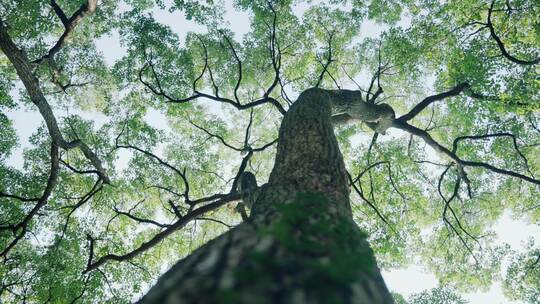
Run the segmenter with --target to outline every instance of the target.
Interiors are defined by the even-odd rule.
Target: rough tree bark
[[[361,103],[360,92],[308,89],[302,93],[284,117],[280,128],[277,156],[268,183],[259,188],[259,194],[252,207],[249,219],[200,248],[178,263],[159,279],[157,283],[139,303],[393,303],[365,236],[353,222],[349,200],[349,186],[343,159],[334,134],[331,115],[345,112],[355,118],[373,123],[379,123],[389,115],[387,107],[372,105],[358,105],[354,108],[371,107],[364,116],[348,112],[342,103]]]

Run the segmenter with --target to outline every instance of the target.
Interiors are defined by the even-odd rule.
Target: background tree
[[[443,287],[438,287],[430,290],[424,291],[420,293],[411,295],[408,300],[408,303],[413,304],[435,303],[438,304],[464,304],[469,303],[466,301],[451,289]]]
[[[500,262],[507,253],[514,257],[504,284],[523,291],[512,295],[527,301],[538,298],[534,285],[537,251],[515,253],[495,243],[490,228],[506,209],[537,226],[540,217],[538,185],[539,91],[538,73],[540,12],[536,1],[338,1],[305,5],[301,16],[295,8],[302,1],[235,1],[236,8],[250,13],[250,31],[241,38],[228,31],[221,4],[192,1],[42,1],[2,1],[0,8],[0,98],[1,114],[0,215],[0,299],[5,302],[129,302],[134,294],[140,295],[157,276],[180,258],[241,221],[236,186],[243,170],[254,172],[261,184],[268,180],[274,157],[279,124],[299,94],[312,87],[360,90],[366,105],[388,104],[397,115],[383,121],[356,123],[348,111],[337,111],[335,130],[350,178],[352,217],[365,231],[381,268],[401,267],[420,261],[436,274],[441,283],[461,289],[472,286],[486,287],[499,278]],[[15,167],[7,161],[19,140],[8,115],[15,109],[38,110],[44,123],[29,139],[30,145],[24,152],[24,166]],[[155,15],[166,9],[208,27],[206,32],[187,34],[184,41]],[[111,67],[95,46],[99,38],[112,33],[119,37],[127,53]],[[365,36],[367,22],[375,22],[387,29],[375,37]]]

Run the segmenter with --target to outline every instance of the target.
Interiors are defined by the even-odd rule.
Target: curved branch
[[[502,169],[486,163],[474,161],[463,160],[454,153],[434,140],[428,132],[413,126],[402,120],[395,119],[392,126],[405,131],[421,138],[430,146],[435,150],[445,155],[458,165],[458,170],[459,168],[461,176],[466,182],[469,182],[462,167],[479,167],[504,175],[518,178],[537,185],[540,185],[540,180],[510,170]]]
[[[224,38],[232,51],[238,67],[238,77],[237,82],[234,89],[234,96],[237,103],[240,104],[240,101],[238,97],[238,90],[240,86],[242,78],[242,62],[239,57],[233,45],[228,37],[224,32],[220,30],[219,32],[224,36]]]
[[[217,94],[217,89],[214,90],[216,95],[212,95],[202,92],[198,91],[194,91],[192,95],[185,98],[176,98],[169,95],[162,90],[159,84],[158,80],[157,75],[154,74],[154,78],[156,78],[157,88],[142,78],[142,74],[147,68],[149,65],[152,70],[154,66],[146,63],[140,71],[138,77],[139,81],[155,95],[165,98],[166,102],[177,103],[185,103],[199,98],[203,98],[224,103],[229,104],[240,110],[250,109],[254,107],[268,103],[276,107],[279,112],[284,115],[286,111],[280,103],[275,99],[269,96],[263,97],[259,99],[243,104],[237,102],[228,98],[222,97]]]
[[[439,179],[438,185],[437,189],[439,194],[443,200],[445,204],[443,212],[443,220],[458,237],[460,241],[471,255],[478,265],[478,261],[472,250],[461,234],[454,226],[447,217],[447,211],[450,210],[452,214],[458,225],[459,229],[474,240],[477,241],[477,239],[471,235],[468,231],[463,228],[459,219],[450,204],[458,195],[458,192],[460,188],[460,183],[461,179],[458,174],[451,197],[447,198],[443,195],[441,187],[444,177],[448,171],[451,167],[451,165],[444,170]]]
[[[132,149],[141,153],[155,160],[160,164],[168,168],[173,171],[180,176],[184,184],[184,191],[183,196],[187,204],[192,204],[192,202],[189,198],[189,184],[187,179],[185,167],[183,171],[173,166],[156,155],[150,152],[129,144],[122,145],[117,142],[116,145],[117,148]]]
[[[363,201],[365,201],[368,205],[377,215],[381,220],[393,230],[393,228],[389,223],[387,220],[373,203],[368,200],[364,195],[361,189],[358,188],[352,178],[349,172],[347,172],[350,184]]]
[[[129,212],[125,212],[120,210],[115,207],[113,207],[113,209],[117,214],[126,216],[127,217],[135,221],[142,223],[151,224],[161,228],[165,228],[171,226],[167,224],[163,224],[156,221],[144,218],[139,217],[134,215]]]
[[[458,146],[459,141],[467,140],[470,139],[474,140],[479,139],[486,139],[494,137],[511,137],[514,148],[518,154],[522,158],[525,167],[529,174],[534,177],[534,176],[530,170],[528,163],[528,159],[524,155],[519,148],[516,137],[514,134],[506,132],[501,132],[499,133],[488,134],[480,135],[476,135],[462,136],[458,137],[454,140],[453,144],[452,153],[456,153]]]
[[[519,59],[509,54],[504,44],[500,38],[496,33],[492,21],[492,16],[495,0],[493,0],[488,10],[487,23],[486,25],[489,29],[491,37],[495,40],[499,49],[504,57],[513,62],[520,65],[535,65],[540,63],[540,57],[529,61]]]
[[[59,151],[58,147],[52,142],[50,150],[50,171],[46,186],[43,192],[36,205],[32,209],[24,218],[22,221],[17,224],[3,227],[0,227],[0,230],[8,229],[12,230],[14,234],[16,234],[15,238],[0,252],[0,256],[6,256],[7,254],[18,242],[25,235],[27,231],[28,225],[32,219],[38,212],[43,206],[45,206],[53,190],[56,185],[58,176],[59,168]]]
[[[449,97],[457,96],[462,92],[469,87],[469,83],[460,83],[452,89],[448,91],[438,94],[427,97],[415,106],[406,114],[396,119],[405,122],[411,120],[427,107],[434,102],[442,100]]]
[[[124,261],[129,260],[154,247],[172,233],[183,227],[192,220],[195,219],[208,212],[216,209],[228,203],[239,199],[241,195],[234,193],[236,194],[229,194],[221,199],[193,210],[165,229],[157,234],[151,239],[130,252],[122,255],[110,254],[103,256],[93,263],[90,259],[86,268],[82,273],[87,273],[98,268],[108,261]]]
[[[203,127],[200,126],[193,122],[194,121],[189,120],[190,124],[207,134],[210,138],[216,138],[225,146],[231,149],[242,153],[243,149],[239,148],[237,148],[227,143],[223,137],[209,131]]]
[[[318,79],[317,82],[314,87],[318,88],[319,86],[322,82],[325,74],[326,74],[329,67],[331,63],[335,61],[332,57],[332,42],[334,33],[333,31],[329,33],[328,45],[327,52],[326,61],[324,64],[320,62],[323,67],[323,69],[320,74]]]
[[[40,87],[39,80],[32,72],[31,64],[28,60],[25,53],[17,47],[8,34],[4,25],[0,20],[0,48],[8,58],[15,68],[20,79],[22,81],[31,100],[37,107],[46,124],[50,136],[54,144],[59,147],[67,150],[75,148],[79,148],[87,159],[88,159],[99,173],[100,178],[106,183],[110,183],[109,177],[102,165],[101,161],[95,153],[90,148],[87,144],[80,140],[66,141],[63,136],[58,125],[56,118]]]
[[[274,71],[274,80],[265,92],[263,97],[268,97],[277,85],[278,83],[281,85],[280,71],[281,65],[281,61],[282,53],[277,40],[276,33],[277,17],[277,13],[269,1],[268,4],[273,14],[272,25],[271,27],[268,25],[270,32],[270,52],[272,64]],[[282,94],[283,92],[283,86],[282,88]]]
[[[238,170],[237,174],[234,179],[231,187],[229,193],[225,194],[215,194],[211,196],[194,200],[192,202],[192,207],[199,203],[208,202],[209,203],[196,209],[190,209],[187,214],[181,217],[175,222],[135,249],[125,254],[120,255],[114,254],[108,254],[100,258],[96,261],[92,262],[94,256],[90,256],[88,261],[87,268],[82,272],[85,273],[97,269],[106,262],[111,261],[127,261],[152,248],[158,244],[168,236],[179,229],[183,227],[192,220],[200,218],[203,214],[216,209],[226,204],[240,199],[240,195],[237,191],[237,184],[249,161],[253,154],[253,151],[249,151],[247,155],[243,158]]]

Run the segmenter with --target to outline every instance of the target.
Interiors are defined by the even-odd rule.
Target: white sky
[[[389,271],[383,271],[383,276],[390,290],[400,293],[406,298],[410,295],[437,286],[437,281],[434,275],[425,271],[419,265],[414,265],[406,269]],[[22,168],[22,153],[25,148],[29,147],[28,138],[42,122],[42,118],[36,110],[27,111],[21,109],[5,113],[13,122],[20,141],[19,147],[14,152],[8,160],[8,164],[18,168]],[[513,220],[507,211],[501,218],[493,229],[497,233],[499,242],[507,242],[515,249],[523,248],[524,241],[529,237],[533,236],[540,240],[540,227],[527,224],[522,221]],[[163,10],[154,10],[154,15],[159,22],[168,25],[183,40],[188,31],[205,32],[205,27],[186,20],[180,12],[171,13]],[[249,29],[249,17],[247,13],[235,11],[232,5],[232,0],[225,0],[227,11],[225,18],[230,24],[229,28],[235,33],[235,39],[239,41]],[[118,34],[114,33],[108,37],[101,38],[97,42],[97,47],[104,55],[107,63],[111,65],[126,53],[120,44]],[[499,284],[494,284],[488,292],[482,293],[473,291],[463,296],[473,304],[491,303],[495,304],[518,303],[509,301],[504,298]],[[361,29],[361,37],[377,37],[384,29],[372,22],[363,22]],[[147,116],[149,123],[163,129],[165,120],[162,114],[151,110]],[[306,9],[307,5],[296,5],[295,12],[299,17]],[[85,113],[85,118],[103,119],[99,114]],[[128,156],[122,163],[127,164]]]

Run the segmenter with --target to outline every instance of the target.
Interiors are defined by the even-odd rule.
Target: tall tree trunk
[[[251,209],[250,219],[200,248],[176,264],[172,269],[162,276],[140,303],[394,303],[384,283],[372,252],[363,234],[353,221],[349,201],[349,187],[342,156],[335,138],[331,121],[333,99],[340,97],[339,91],[328,91],[320,89],[305,90],[286,114],[280,127],[278,147],[275,164],[268,183],[261,187],[258,197]]]

